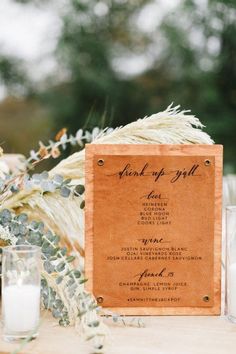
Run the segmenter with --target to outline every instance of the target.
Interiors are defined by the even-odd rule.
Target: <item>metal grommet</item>
[[[203,296],[203,301],[205,302],[209,302],[210,301],[210,297],[208,295],[204,295],[206,296]]]
[[[211,161],[208,159],[207,158],[204,162],[205,166],[210,166],[211,165]]]
[[[98,296],[100,297],[97,297],[97,302],[98,304],[102,304],[104,300],[102,296]]]
[[[104,164],[104,160],[103,159],[99,159],[97,162],[98,167],[99,166],[103,166]]]

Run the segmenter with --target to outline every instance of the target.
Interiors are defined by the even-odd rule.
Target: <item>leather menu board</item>
[[[221,204],[222,147],[218,145],[99,145],[91,144],[86,146],[86,226],[85,249],[85,269],[88,280],[87,289],[93,292],[100,305],[126,314],[220,314],[220,278]]]

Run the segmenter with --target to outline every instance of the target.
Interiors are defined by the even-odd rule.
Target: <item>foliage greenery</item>
[[[93,295],[85,291],[83,285],[86,280],[84,277],[83,271],[74,264],[75,256],[69,254],[66,247],[60,247],[60,238],[50,230],[46,228],[43,222],[39,220],[29,220],[26,213],[22,213],[16,214],[7,209],[0,210],[0,250],[5,246],[14,244],[18,245],[25,244],[36,245],[40,247],[42,252],[42,260],[43,266],[41,284],[41,295],[44,308],[50,310],[61,326],[67,326],[71,324],[79,325],[86,338],[93,341],[93,347],[96,352],[101,352],[103,348],[103,344],[105,336],[103,326],[98,315],[99,308]],[[62,176],[56,175],[51,179],[48,172],[36,173],[31,176],[27,171],[30,171],[34,166],[45,158],[53,157],[55,158],[60,155],[60,147],[65,148],[66,144],[77,144],[82,147],[84,142],[89,142],[99,134],[100,130],[96,128],[92,134],[79,130],[76,136],[67,137],[65,130],[59,132],[55,142],[51,141],[47,146],[40,142],[40,146],[38,151],[31,154],[26,163],[27,170],[16,175],[6,174],[5,177],[0,179],[0,184],[1,202],[4,202],[4,197],[9,197],[9,193],[14,194],[18,193],[22,190],[30,190],[36,188],[41,191],[42,195],[46,193],[60,193],[61,196],[67,198],[81,198],[81,208],[84,208],[84,204],[83,195],[85,190],[83,185],[71,185],[71,180],[63,180]],[[52,156],[54,150],[57,150],[57,156]]]
[[[57,173],[52,178],[47,171],[40,173],[30,173],[35,166],[46,158],[56,158],[60,156],[61,150],[65,149],[67,144],[77,145],[81,148],[84,144],[92,141],[102,135],[108,134],[112,129],[106,129],[102,131],[95,127],[91,133],[85,132],[81,129],[74,135],[68,136],[64,128],[56,135],[56,141],[51,140],[45,145],[40,141],[38,151],[31,151],[30,156],[25,162],[25,170],[15,174],[5,174],[4,178],[0,178],[0,199],[1,203],[0,214],[0,255],[4,246],[28,244],[39,246],[42,252],[41,294],[43,308],[50,310],[54,318],[56,318],[61,326],[75,325],[86,338],[93,341],[93,350],[97,353],[103,352],[106,333],[106,329],[99,314],[112,318],[113,322],[119,322],[130,325],[143,326],[143,322],[135,318],[127,322],[123,317],[108,311],[101,310],[98,305],[93,295],[87,292],[83,285],[86,281],[82,268],[77,264],[75,255],[60,245],[60,237],[51,230],[40,220],[31,220],[26,213],[16,213],[4,207],[4,201],[22,191],[39,190],[43,198],[46,193],[56,194],[66,198],[79,198],[81,210],[85,207],[84,196],[85,189],[83,184],[75,184],[69,179],[65,179]],[[4,153],[0,148],[0,155]]]

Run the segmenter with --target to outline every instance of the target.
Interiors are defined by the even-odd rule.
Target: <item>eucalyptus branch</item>
[[[47,184],[45,180],[47,180],[49,176],[45,170],[42,174],[34,174],[31,179],[28,173],[35,165],[45,159],[51,158],[57,158],[62,154],[60,149],[65,150],[67,145],[69,144],[73,146],[77,145],[83,148],[85,143],[89,143],[104,135],[110,134],[113,129],[109,128],[102,130],[96,127],[90,132],[79,129],[75,135],[71,134],[68,136],[64,127],[55,137],[56,141],[49,140],[48,144],[44,145],[40,140],[38,151],[32,150],[30,152],[30,157],[25,161],[26,167],[26,171],[18,173],[17,175],[10,174],[5,176],[5,178],[0,178],[0,202],[2,203],[9,198],[15,193],[25,189],[29,191],[35,185],[40,185],[40,179],[43,183],[41,187],[44,192],[53,192],[58,189],[57,184],[61,185],[63,181],[63,177],[58,175],[55,176],[51,184],[49,180]],[[67,179],[67,185],[62,185],[61,194],[67,198],[70,194],[69,183]],[[76,188],[72,192],[77,196],[81,194]],[[84,207],[84,203],[82,203],[82,208]]]
[[[84,201],[82,197],[85,190],[84,185],[81,184],[77,185],[71,184],[71,179],[65,179],[60,175],[54,175],[53,178],[50,177],[48,172],[45,171],[39,174],[33,174],[32,177],[27,174],[22,174],[6,182],[0,196],[0,202],[2,203],[8,199],[11,195],[19,193],[23,189],[29,192],[33,190],[39,190],[42,194],[49,193],[59,192],[61,196],[67,198],[71,195],[75,197],[81,197],[81,208],[84,208]]]
[[[60,325],[65,326],[74,323],[88,339],[94,341],[94,347],[97,352],[102,350],[105,336],[105,329],[98,314],[98,307],[95,299],[92,295],[85,291],[82,284],[86,281],[81,270],[75,268],[72,264],[76,257],[69,255],[65,247],[61,248],[59,245],[59,237],[50,231],[46,231],[42,222],[33,221],[29,222],[26,214],[13,215],[9,210],[5,209],[0,212],[0,226],[10,231],[5,234],[17,239],[16,244],[28,244],[40,246],[42,251],[43,267],[41,285],[41,291],[44,307],[51,310],[53,316],[58,319]]]
[[[78,130],[75,135],[70,134],[69,136],[67,133],[67,129],[65,128],[61,129],[57,134],[54,141],[50,140],[46,145],[40,141],[39,144],[39,148],[37,151],[33,150],[30,151],[30,155],[26,161],[26,165],[29,170],[36,164],[45,159],[51,158],[58,158],[61,154],[61,149],[64,150],[66,149],[67,145],[76,146],[77,144],[80,148],[84,148],[85,143],[90,143],[101,136],[109,133],[114,129],[110,128],[105,130],[95,127],[90,133],[88,130],[84,131],[81,129]]]
[[[145,324],[142,319],[138,317],[134,317],[130,318],[126,316],[114,313],[114,312],[104,308],[100,308],[100,314],[105,317],[106,317],[107,320],[112,320],[113,323],[120,324],[123,326],[129,327],[144,328],[145,326]]]

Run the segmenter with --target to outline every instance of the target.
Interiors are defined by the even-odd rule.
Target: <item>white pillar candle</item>
[[[229,266],[228,275],[228,313],[232,316],[236,318],[236,263],[234,263]]]
[[[40,287],[33,285],[11,285],[3,288],[2,297],[3,305],[4,321],[5,327],[8,331],[15,332],[22,332],[33,331],[37,326],[39,321],[40,305]]]

